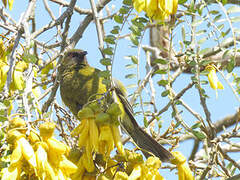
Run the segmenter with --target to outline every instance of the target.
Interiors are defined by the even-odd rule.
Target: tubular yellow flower
[[[142,174],[142,170],[141,165],[138,164],[134,166],[134,168],[129,177],[129,180],[135,180],[139,178],[141,178]]]
[[[44,148],[43,149],[42,143],[39,143],[35,146],[37,146],[37,149],[35,153],[36,157],[37,167],[37,172],[39,177],[43,179],[45,179],[47,176],[46,169],[47,171],[46,164],[47,163],[48,163],[47,153]],[[48,174],[49,175],[50,175],[51,177],[56,175],[53,173],[52,175],[50,174],[52,173]]]
[[[217,75],[216,74],[216,70],[214,66],[210,65],[208,65],[205,69],[209,72],[208,74],[208,78],[210,85],[210,87],[215,90],[216,90],[216,97],[218,96],[217,91],[217,89],[224,89],[223,85],[221,83],[218,79]]]
[[[159,173],[159,171],[158,171],[161,166],[161,162],[159,159],[159,158],[151,156],[144,162],[141,155],[140,154],[128,151],[126,151],[128,161],[127,166],[127,173],[130,174],[129,177],[130,180],[143,179],[153,179],[164,180],[164,179]]]
[[[23,71],[26,70],[28,65],[23,61],[19,61],[16,65],[15,69],[13,73],[13,81],[15,88],[19,90],[23,90],[25,85],[25,83],[23,75]]]
[[[216,70],[214,66],[210,65],[208,65],[205,69],[209,71],[208,76],[208,78],[211,88],[215,90],[218,89],[224,89],[223,85],[221,83],[218,79],[217,75],[216,74]]]
[[[194,178],[191,171],[188,166],[187,166],[185,162],[186,162],[186,158],[181,154],[183,153],[177,152],[172,152],[172,153],[175,158],[170,162],[176,165],[178,170],[178,174],[179,180],[194,180]]]
[[[46,142],[47,142],[49,148],[49,152],[51,152],[56,153],[60,155],[67,154],[70,150],[70,148],[65,144],[53,138],[49,138]]]
[[[165,10],[167,14],[176,14],[177,10],[178,0],[166,0],[165,3],[165,8],[166,6]]]
[[[90,128],[89,131],[90,143],[92,144],[93,148],[94,151],[97,152],[99,151],[99,147],[98,142],[99,133],[98,128],[94,120],[90,119],[92,120],[89,120],[90,125],[89,123]]]
[[[147,13],[148,17],[154,20],[163,20],[169,16],[169,15],[176,14],[177,10],[178,2],[178,0],[133,0],[133,5],[137,12],[145,11]]]
[[[116,174],[114,179],[123,180],[134,180],[129,177],[128,176],[125,172],[120,171],[119,170]],[[138,178],[134,179],[137,180],[137,179]]]
[[[133,0],[133,5],[135,8],[139,13],[146,8],[145,7],[146,0]]]
[[[87,153],[83,153],[83,154],[80,159],[80,164],[84,166],[85,169],[89,172],[93,172],[95,168],[93,161],[93,159],[92,155],[90,156],[87,155]]]
[[[114,140],[115,146],[116,146],[119,153],[123,155],[125,154],[124,148],[122,143],[121,140],[120,132],[119,131],[118,126],[114,125],[111,126],[112,133]]]
[[[105,155],[109,156],[111,152],[114,148],[114,140],[111,129],[109,125],[102,125],[104,126],[100,126],[99,144],[100,144],[100,153],[104,154]]]
[[[161,162],[159,158],[151,156],[146,160],[147,161],[143,164],[145,164],[144,169],[144,171],[147,171],[147,173],[145,173],[145,175],[147,179],[151,178],[155,179],[164,180],[164,178],[160,175],[158,170],[161,166]],[[145,170],[146,169],[148,170]]]
[[[83,130],[84,128],[85,130],[86,126],[85,124],[86,124],[88,120],[86,119],[82,119],[79,125],[71,132],[71,136],[78,136]]]
[[[10,165],[8,168],[4,168],[1,173],[2,173],[2,177],[1,177],[2,179],[0,180],[12,180],[19,179],[19,178],[21,171],[21,166],[14,167]]]
[[[11,164],[15,165],[15,167],[17,163],[21,162],[22,156],[22,151],[20,143],[16,142],[16,145],[11,155]]]
[[[46,161],[45,166],[45,170],[48,176],[52,178],[49,178],[53,180],[58,180],[55,174],[54,170],[48,161],[47,163]]]
[[[17,140],[18,142],[19,143],[20,143],[22,151],[23,156],[33,168],[36,168],[36,159],[33,148],[32,147],[26,139],[22,137],[23,138],[21,138]]]
[[[83,130],[79,133],[78,144],[79,147],[81,148],[85,146],[87,141],[88,141],[89,133],[89,126],[90,128],[89,123],[89,121],[87,120],[86,119]]]
[[[3,88],[7,79],[7,73],[9,69],[9,66],[5,63],[1,61],[0,62],[0,90]]]
[[[63,173],[68,176],[71,174],[75,173],[77,170],[77,166],[70,161],[64,156],[62,161],[61,161],[59,166]]]

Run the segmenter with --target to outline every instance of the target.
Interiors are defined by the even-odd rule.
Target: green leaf
[[[126,86],[127,89],[132,88],[136,88],[136,84],[130,84]]]
[[[36,63],[38,59],[36,55],[28,53],[29,52],[24,52],[22,58],[26,63],[34,63],[35,64]]]
[[[224,24],[221,24],[217,26],[218,30],[222,30],[224,28]]]
[[[204,30],[200,30],[196,32],[196,36],[197,34],[198,36],[206,33],[208,31]]]
[[[148,21],[149,20],[143,17],[139,17],[135,19],[137,20],[137,21],[141,23],[147,23]]]
[[[138,46],[139,43],[138,40],[137,36],[135,34],[131,33],[130,38],[133,44],[137,46]]]
[[[199,131],[193,130],[193,132],[194,136],[195,136],[200,140],[202,140],[206,138],[206,137],[203,133]]]
[[[186,0],[179,0],[178,3],[178,4],[182,4],[182,5],[186,2],[188,1]]]
[[[174,118],[176,115],[176,111],[174,111],[171,113],[171,117]],[[177,124],[179,123],[180,124],[182,123],[179,121]],[[176,124],[175,127],[177,126]]]
[[[201,66],[206,66],[212,62],[211,60],[202,60],[200,63]]]
[[[203,21],[202,19],[198,19],[200,20],[196,20],[192,22],[192,26],[195,27],[201,24]]]
[[[209,84],[208,83],[208,81],[206,80],[202,80],[199,82],[203,85]]]
[[[108,66],[112,64],[112,62],[110,58],[104,58],[100,60],[100,63],[105,66]]]
[[[185,41],[184,39],[183,43],[188,46],[189,45],[193,42],[189,41]]]
[[[201,127],[201,122],[198,122],[194,124],[191,128],[192,129],[196,129],[200,127]]]
[[[136,64],[129,64],[125,65],[126,68],[129,69],[136,68]]]
[[[224,37],[229,34],[230,30],[230,27],[227,31],[223,32],[222,33],[223,38]]]
[[[149,125],[146,117],[144,117],[144,125],[146,129],[148,126]]]
[[[130,79],[132,79],[136,77],[136,74],[127,74],[125,77],[125,78]]]
[[[123,0],[123,4],[130,6],[132,5],[132,0]]]
[[[143,22],[138,19],[132,19],[131,21],[133,25],[134,25],[141,29],[144,29],[145,26],[143,25],[145,24],[141,23]]]
[[[174,102],[176,103],[174,104],[178,105],[181,105],[183,103],[179,100],[178,100]]]
[[[205,37],[201,38],[201,39],[197,41],[197,44],[201,44],[205,42],[208,38],[206,37]]]
[[[167,74],[167,70],[163,69],[158,69],[158,70],[153,73],[155,74]]]
[[[175,128],[179,127],[181,124],[181,122],[179,121],[175,124]],[[173,113],[172,112],[172,114],[173,114]],[[173,117],[174,117],[174,116],[173,115]]]
[[[159,86],[166,86],[168,84],[168,80],[161,80],[157,82]]]
[[[213,22],[217,22],[218,20],[223,19],[221,17],[223,16],[220,14],[218,15],[214,18]]]
[[[223,5],[227,4],[228,1],[226,0],[222,0]]]
[[[198,81],[196,77],[194,76],[192,76],[191,79],[194,83],[198,83]]]
[[[115,41],[116,39],[114,35],[107,35],[104,39],[104,41],[110,44],[115,44]]]
[[[236,62],[235,63],[235,58],[233,57],[231,57],[230,60],[227,65],[227,69],[228,73],[231,73],[233,70],[235,66]]]
[[[138,60],[136,56],[131,56],[131,59],[134,64],[138,64]]]
[[[103,53],[107,55],[113,55],[113,48],[109,47],[104,49],[103,48]]]
[[[111,29],[111,33],[114,34],[118,34],[120,29],[120,27],[119,26],[115,26],[114,26],[112,31]]]
[[[197,6],[198,14],[201,15],[202,15],[202,12],[205,6],[204,4],[200,4],[198,8]]]
[[[190,4],[189,11],[195,13],[197,9],[195,7],[195,0],[191,0]]]
[[[213,11],[209,11],[209,13],[214,15],[219,14],[219,11],[215,10],[211,10]]]
[[[120,24],[124,23],[123,22],[123,17],[118,15],[115,15],[114,17],[114,21]]]
[[[188,64],[191,66],[195,66],[197,64],[195,60],[191,60]]]
[[[232,6],[227,9],[227,13],[239,13],[240,11],[240,7],[235,5]]]
[[[168,90],[164,91],[161,93],[162,98],[163,97],[165,97],[171,92]]]
[[[155,64],[160,64],[164,65],[168,64],[168,61],[167,60],[158,58],[159,59],[156,59],[152,62]]]
[[[129,12],[130,8],[125,6],[122,6],[119,11],[119,13],[123,14],[127,14]]]
[[[187,40],[186,39],[186,35],[185,28],[183,25],[181,28],[181,32],[183,41]]]
[[[133,24],[130,28],[130,29],[132,32],[133,33],[138,36],[141,36],[141,29],[134,25]]]

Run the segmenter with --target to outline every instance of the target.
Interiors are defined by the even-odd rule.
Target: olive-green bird
[[[65,105],[69,107],[70,110],[76,117],[78,112],[88,101],[91,96],[98,94],[103,94],[107,92],[107,88],[102,82],[103,78],[99,77],[98,72],[99,74],[100,70],[92,67],[88,64],[86,57],[87,52],[82,50],[75,49],[67,52],[63,58],[61,64],[59,68],[60,84],[60,93],[63,101]],[[165,162],[170,160],[173,158],[172,154],[156,141],[149,135],[143,130],[139,127],[134,117],[133,110],[126,98],[125,95],[124,89],[119,81],[115,80],[113,83],[114,87],[114,91],[117,103],[118,103],[122,111],[122,114],[120,120],[121,127],[122,127],[140,148],[155,155]]]

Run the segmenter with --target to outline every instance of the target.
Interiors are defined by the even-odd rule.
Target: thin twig
[[[91,8],[92,8],[93,16],[95,22],[98,38],[99,48],[104,58],[104,54],[102,53],[104,46],[103,35],[102,28],[101,24],[99,20],[99,15],[97,11],[96,5],[95,4],[95,0],[90,0]]]

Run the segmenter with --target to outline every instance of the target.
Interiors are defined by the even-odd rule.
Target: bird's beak
[[[83,56],[87,55],[89,53],[86,51],[84,51],[82,52]]]

